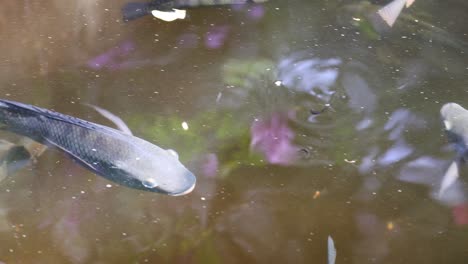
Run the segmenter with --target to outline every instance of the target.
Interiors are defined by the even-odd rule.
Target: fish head
[[[440,112],[444,125],[449,137],[450,141],[456,144],[460,151],[465,151],[467,147],[468,139],[468,110],[467,110],[458,104],[454,103],[447,103],[441,108]]]
[[[468,125],[465,122],[468,121],[468,110],[467,110],[458,104],[454,103],[447,103],[441,108],[440,113],[444,123],[446,130],[450,131],[455,130],[457,130],[462,126]]]
[[[118,167],[126,172],[127,175],[131,175],[132,181],[127,181],[127,185],[130,187],[152,192],[175,196],[185,195],[191,192],[194,188],[196,184],[196,177],[179,161],[177,153],[173,150],[166,150],[158,148],[157,150],[151,151],[140,157],[135,158],[133,162],[128,161],[122,164]]]

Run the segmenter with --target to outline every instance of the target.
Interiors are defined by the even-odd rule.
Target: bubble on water
[[[152,178],[148,178],[142,181],[142,185],[148,188],[154,188],[158,185],[155,179]]]

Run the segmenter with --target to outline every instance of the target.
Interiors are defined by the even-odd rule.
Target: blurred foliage
[[[224,65],[223,72],[223,76],[225,84],[232,86],[238,87],[242,87],[245,89],[249,89],[254,88],[255,84],[258,84],[259,79],[265,76],[270,78],[275,69],[274,62],[269,60],[264,59],[250,60],[243,60],[231,59]]]

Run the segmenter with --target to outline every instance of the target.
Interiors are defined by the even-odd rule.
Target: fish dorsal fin
[[[125,134],[129,135],[133,135],[130,129],[121,118],[107,110],[94,105],[88,104],[84,104],[86,105],[93,108],[95,110],[100,114],[109,120],[113,123],[114,123],[117,128]]]

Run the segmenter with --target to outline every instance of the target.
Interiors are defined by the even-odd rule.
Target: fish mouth
[[[183,187],[175,188],[164,188],[161,186],[157,186],[154,191],[171,196],[180,196],[188,194],[193,191],[196,185],[196,177],[192,174],[190,172],[189,177],[188,176],[185,180],[185,184],[183,184]]]
[[[174,196],[180,196],[185,195],[193,191],[196,185],[195,182],[191,187],[184,191],[178,192],[167,193],[167,195]]]

